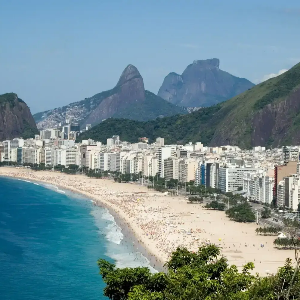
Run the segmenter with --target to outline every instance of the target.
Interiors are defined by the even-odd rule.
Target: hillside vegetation
[[[214,146],[231,144],[246,148],[259,145],[266,146],[280,146],[286,144],[300,144],[300,63],[287,72],[275,78],[270,79],[229,100],[214,106],[202,109],[187,115],[180,115],[143,122],[115,119],[109,119],[92,128],[89,132],[81,134],[79,139],[91,138],[104,142],[113,134],[119,135],[122,140],[136,142],[139,137],[145,136],[153,140],[159,136],[164,137],[167,143],[180,143],[201,141],[205,144]]]
[[[178,106],[172,104],[155,95],[155,94],[151,92],[146,90],[145,93],[145,101],[136,103],[134,106],[125,108],[125,109],[113,115],[113,118],[121,118],[140,121],[145,121],[152,120],[160,116],[164,117],[171,116],[178,114],[187,114],[187,110],[185,108]]]

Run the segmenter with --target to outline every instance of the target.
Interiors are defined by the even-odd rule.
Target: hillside
[[[166,76],[160,89],[159,90],[158,95],[169,102],[180,106],[191,107],[206,107],[214,105],[229,99],[253,87],[254,84],[243,78],[239,78],[219,69],[220,60],[215,58],[214,59],[198,60],[187,66],[182,75],[172,72]]]
[[[8,93],[6,94],[0,95],[0,141],[7,139],[11,139],[16,137],[20,137],[27,138],[34,137],[34,135],[38,133],[34,120],[31,114],[30,110],[24,101],[19,98],[16,94],[12,93]]]
[[[73,122],[78,122],[83,128],[87,124],[95,125],[99,123],[103,120],[111,117],[122,118],[126,118],[145,121],[162,116],[169,116],[177,114],[184,114],[188,112],[185,109],[172,104],[144,89],[143,79],[135,66],[128,65],[123,72],[116,86],[112,89],[95,95],[78,102],[72,103],[66,106],[35,114],[34,117],[39,129],[56,127],[60,123],[64,123],[66,119],[73,120]]]
[[[206,108],[201,109],[188,115],[174,116],[146,122],[140,122],[125,120],[110,119],[96,126],[89,131],[81,135],[80,139],[92,138],[103,142],[113,134],[120,135],[121,140],[127,140],[135,143],[139,137],[145,136],[153,140],[159,136],[164,137],[167,143],[179,143],[200,141],[205,144],[213,146],[228,145],[237,145],[244,148],[260,145],[265,146],[299,145],[300,141],[300,62],[287,72],[275,78],[270,79],[225,102]]]

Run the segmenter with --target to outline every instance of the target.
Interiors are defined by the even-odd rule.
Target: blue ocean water
[[[98,258],[103,258],[116,263],[117,267],[145,265],[149,266],[148,260],[139,253],[135,251],[130,240],[125,240],[121,231],[114,219],[105,208],[100,208],[92,205],[91,201],[80,196],[63,191],[53,186],[0,177],[0,300],[23,300],[66,299],[79,300],[106,299],[103,295],[104,282],[101,277],[96,263]]]

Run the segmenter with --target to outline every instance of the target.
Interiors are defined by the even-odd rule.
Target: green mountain
[[[137,103],[132,107],[128,107],[117,113],[113,115],[113,118],[122,118],[140,121],[145,121],[155,119],[158,117],[165,117],[180,114],[185,114],[188,112],[185,108],[174,105],[168,102],[157,96],[153,93],[149,91],[145,90],[145,101]]]
[[[176,114],[184,114],[188,111],[181,107],[172,104],[148,91],[145,91],[143,79],[136,67],[132,65],[128,65],[123,72],[117,84],[113,89],[99,93],[89,98],[85,98],[84,100],[51,110],[35,114],[34,117],[39,129],[56,127],[61,123],[68,119],[78,123],[83,127],[87,124],[95,125],[106,119],[111,117],[120,118],[124,118],[147,121],[162,116],[170,116]]]
[[[211,107],[201,109],[188,115],[174,116],[146,122],[139,122],[127,120],[109,119],[96,126],[89,131],[81,135],[80,139],[92,138],[103,142],[112,135],[120,135],[120,139],[134,142],[140,137],[145,136],[153,140],[159,136],[164,137],[167,143],[179,143],[200,141],[207,145],[215,146],[226,145],[237,145],[243,148],[249,148],[253,146],[281,146],[286,144],[295,145],[300,145],[300,62],[285,73],[275,78],[270,79],[231,99]]]
[[[29,108],[24,101],[19,98],[16,94],[12,93],[7,93],[0,96],[0,141],[7,139],[11,139],[17,137],[23,137],[24,139],[34,137],[35,134],[39,134],[37,128]]]

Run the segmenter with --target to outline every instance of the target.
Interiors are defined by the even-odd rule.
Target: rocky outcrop
[[[36,125],[29,108],[23,100],[19,99],[17,95],[13,93],[7,93],[9,94],[0,95],[0,141],[7,139],[11,139],[17,137],[21,137],[25,138],[34,137],[34,134],[38,133]]]
[[[132,65],[128,65],[123,72],[116,86],[112,91],[111,95],[101,101],[97,108],[92,111],[85,121],[87,123],[94,125],[98,123],[104,119],[106,119],[123,110],[127,107],[136,105],[141,102],[145,101],[145,92],[143,80],[137,68]]]
[[[289,144],[300,145],[300,139],[299,127],[300,123],[300,88],[297,88],[285,99],[281,102],[268,105],[254,115],[252,119],[252,127],[253,129],[251,137],[251,145],[264,145],[271,144],[275,146]]]
[[[188,107],[207,107],[227,100],[241,93],[254,86],[254,84],[243,78],[239,78],[219,69],[219,59],[213,58],[214,59],[201,60],[197,60],[188,66],[181,75],[172,72],[166,76],[160,89],[159,88],[158,96],[176,105]]]

